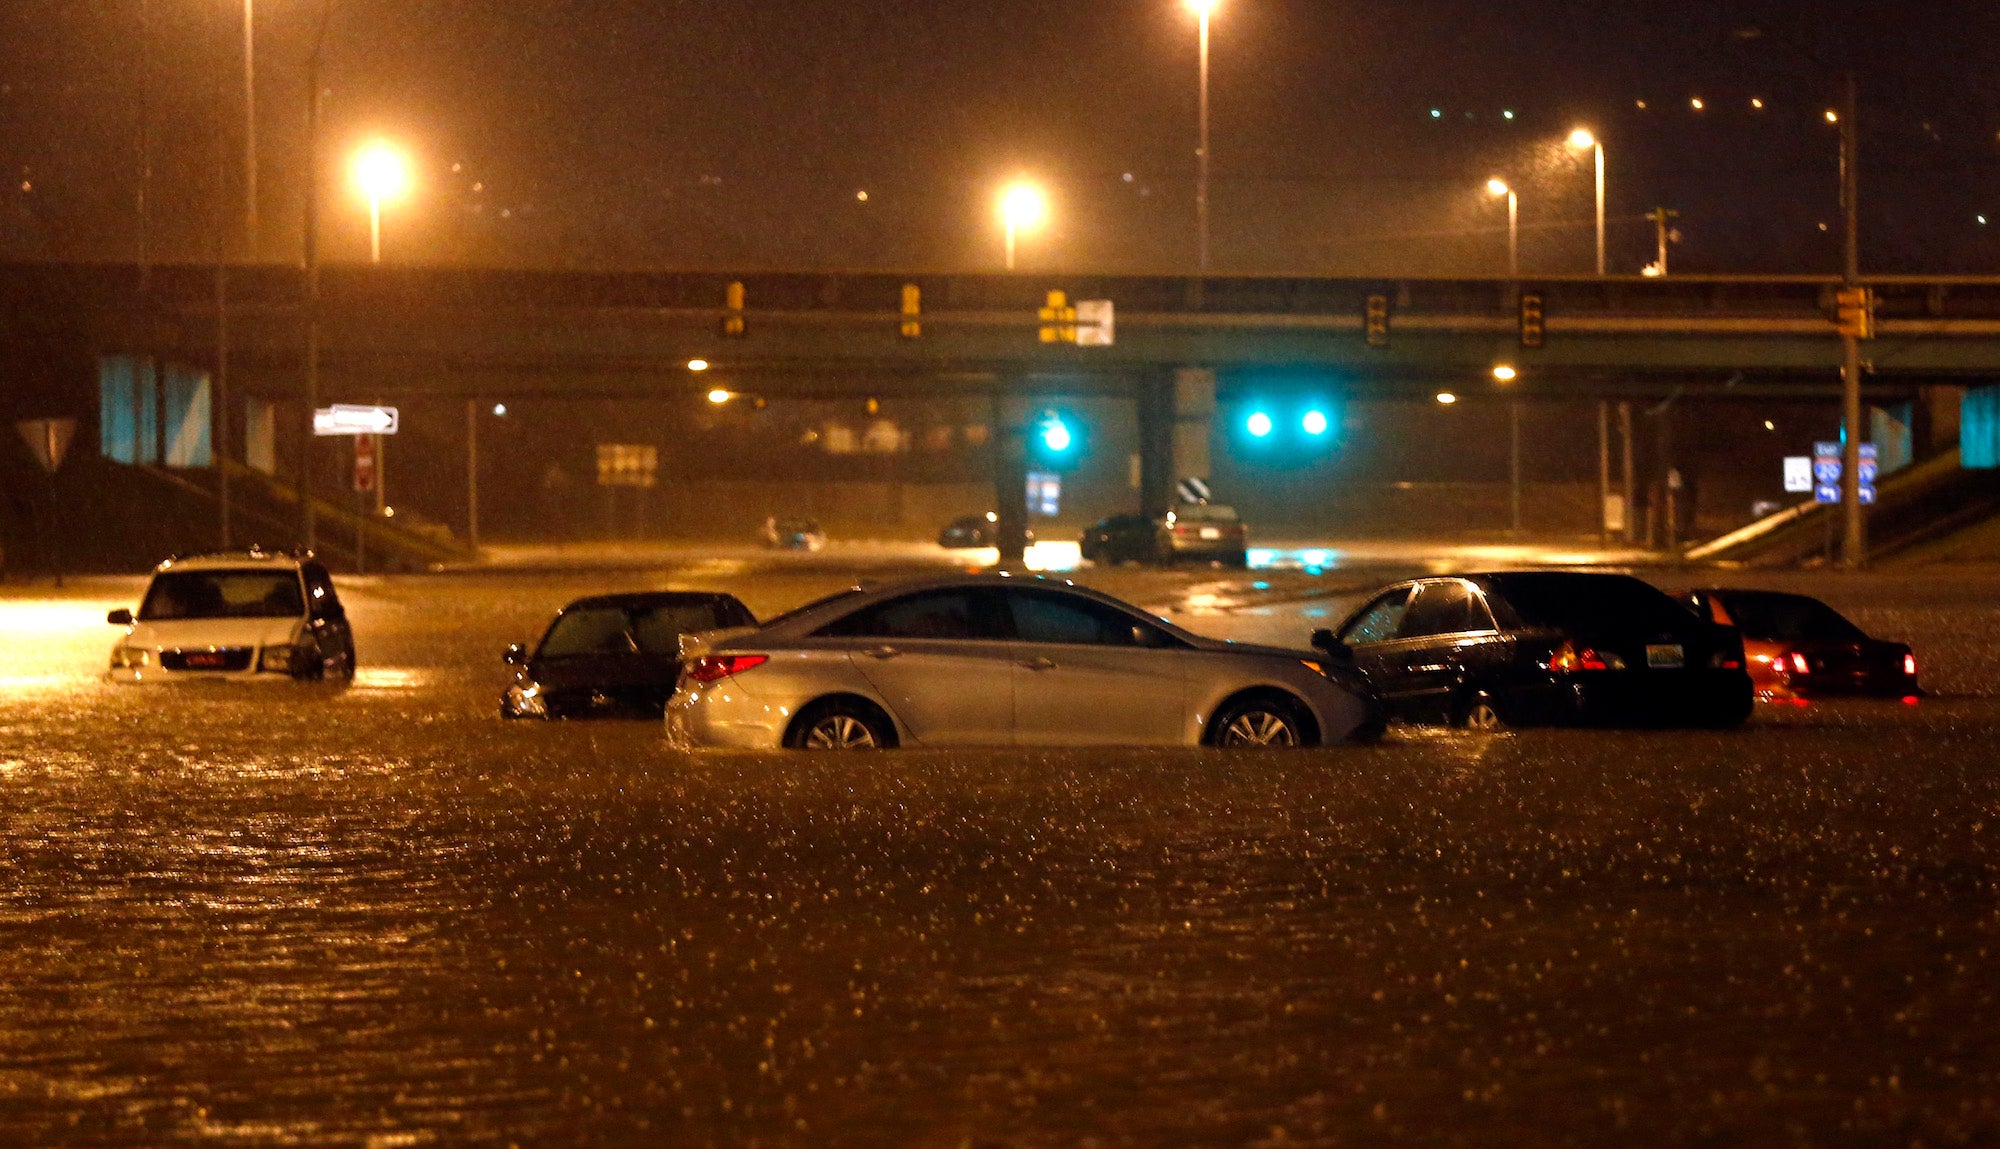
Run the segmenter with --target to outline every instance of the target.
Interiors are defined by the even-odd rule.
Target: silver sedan
[[[865,590],[858,588],[809,604],[749,632],[726,632],[694,640],[666,716],[671,730],[685,745],[748,748],[873,749],[910,745],[1187,745],[1292,747],[1377,737],[1384,727],[1383,710],[1352,668],[1311,653],[1244,645],[1199,637],[1108,596],[1057,581],[1031,577],[965,576]]]

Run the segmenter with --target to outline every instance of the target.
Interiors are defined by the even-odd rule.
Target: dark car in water
[[[1122,514],[1102,519],[1088,527],[1079,538],[1080,558],[1095,563],[1205,561],[1243,567],[1247,560],[1246,530],[1234,507],[1216,504],[1181,505],[1161,516]]]
[[[1732,629],[1700,618],[1665,593],[1630,575],[1580,572],[1510,572],[1419,579],[1396,584],[1376,594],[1336,629],[1315,634],[1315,645],[1353,662],[1368,678],[1392,716],[1414,723],[1446,723],[1482,729],[1561,723],[1734,726],[1749,716],[1754,700],[1740,636]]]
[[[949,549],[960,549],[994,547],[998,545],[998,516],[996,512],[988,512],[983,515],[969,515],[956,518],[941,529],[937,541],[939,546]],[[1033,530],[1024,531],[1024,543],[1033,544],[1035,540]]]
[[[1902,697],[1919,695],[1917,658],[1907,644],[1873,638],[1827,604],[1809,596],[1769,591],[1707,588],[1685,592],[1682,600],[1711,622],[1736,628],[1743,637],[1747,668],[1761,698],[1787,700],[1832,694],[1854,694]]]
[[[594,596],[574,601],[559,612],[532,651],[520,644],[509,645],[504,657],[516,674],[500,699],[500,714],[508,718],[570,718],[605,715],[660,718],[681,671],[681,637],[686,634],[757,625],[753,615],[737,598],[723,593],[665,591]]]

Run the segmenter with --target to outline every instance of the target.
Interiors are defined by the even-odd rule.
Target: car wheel
[[[1488,733],[1498,733],[1507,729],[1507,723],[1496,703],[1490,695],[1481,692],[1466,700],[1458,710],[1455,724],[1466,729]]]
[[[1307,746],[1313,743],[1310,724],[1299,705],[1293,700],[1277,695],[1260,695],[1230,703],[1219,712],[1211,724],[1210,745],[1223,748],[1287,748]]]
[[[886,749],[894,745],[893,734],[884,718],[871,708],[845,701],[834,701],[820,704],[809,709],[794,726],[786,741],[789,748],[810,750],[859,751]]]

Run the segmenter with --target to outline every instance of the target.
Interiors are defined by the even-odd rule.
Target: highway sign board
[[[399,412],[395,407],[338,404],[314,410],[313,432],[317,436],[396,434],[399,426]]]
[[[1115,312],[1113,300],[1080,300],[1076,305],[1076,334],[1075,341],[1078,346],[1112,346],[1115,342]]]
[[[1813,459],[1806,456],[1788,456],[1783,459],[1784,490],[1789,493],[1810,493],[1814,488]]]

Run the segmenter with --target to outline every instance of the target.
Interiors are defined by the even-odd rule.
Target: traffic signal
[[[1058,468],[1072,463],[1083,455],[1083,429],[1081,424],[1064,413],[1054,409],[1044,409],[1034,417],[1028,429],[1027,447],[1030,460],[1045,467]]]
[[[901,293],[901,310],[900,337],[906,339],[916,339],[922,335],[921,315],[921,291],[917,284],[904,284]]]
[[[1041,343],[1077,342],[1076,309],[1069,304],[1065,291],[1051,291],[1047,293],[1046,305],[1039,310],[1040,325],[1040,339]]]
[[[721,331],[724,336],[734,338],[744,337],[747,333],[747,322],[744,314],[746,302],[746,286],[740,281],[731,281],[725,289],[725,303],[726,313],[722,320]]]
[[[1389,346],[1390,305],[1388,295],[1372,294],[1366,298],[1364,322],[1367,346],[1381,348]]]
[[[1325,411],[1315,408],[1306,412],[1301,420],[1301,428],[1308,436],[1317,437],[1326,435],[1330,428],[1330,419]]]
[[[1522,348],[1541,348],[1545,341],[1545,322],[1544,299],[1540,293],[1522,293],[1519,303],[1519,340]]]
[[[1246,429],[1251,436],[1261,439],[1269,436],[1273,431],[1275,427],[1274,421],[1268,413],[1260,410],[1250,414],[1246,420]]]
[[[1873,337],[1873,311],[1874,299],[1870,289],[1864,287],[1842,288],[1836,293],[1837,315],[1837,330],[1845,337],[1868,339]]]

